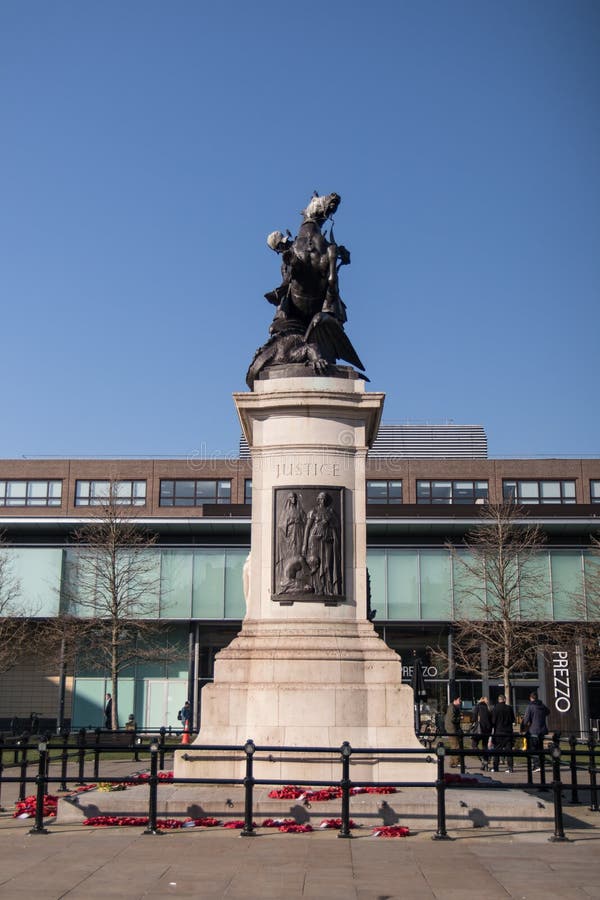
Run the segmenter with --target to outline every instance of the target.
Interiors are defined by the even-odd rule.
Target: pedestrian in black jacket
[[[493,743],[495,752],[493,769],[496,773],[499,769],[499,759],[502,754],[506,759],[507,766],[506,773],[512,773],[513,769],[513,758],[511,753],[513,744],[513,726],[515,722],[515,715],[511,706],[506,703],[506,699],[504,695],[499,695],[497,704],[494,707],[491,714]]]
[[[488,703],[488,697],[482,696],[474,708],[472,714],[471,741],[472,749],[477,750],[480,743],[483,752],[487,749],[488,743],[492,730],[491,712]],[[484,772],[488,769],[488,760],[486,756],[481,756],[481,767]]]

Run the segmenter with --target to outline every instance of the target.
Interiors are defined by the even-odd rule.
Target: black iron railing
[[[123,747],[101,740],[102,736],[94,733],[92,742],[84,731],[78,732],[76,745],[67,742],[66,735],[55,741],[43,739],[36,744],[25,743],[19,747],[18,775],[7,775],[2,756],[13,749],[0,742],[0,791],[3,783],[20,783],[19,799],[24,799],[27,784],[36,784],[35,821],[30,834],[48,834],[44,821],[44,797],[50,784],[60,784],[62,790],[66,789],[65,759],[74,748],[78,765],[77,784],[92,784],[98,779],[101,757],[129,753],[136,760],[139,753],[149,753],[150,769],[149,776],[130,775],[126,777],[103,776],[103,781],[110,784],[148,785],[148,824],[143,834],[159,835],[161,831],[157,825],[159,770],[164,764],[165,752],[181,751],[183,759],[193,761],[195,753],[225,752],[238,754],[246,761],[244,778],[172,778],[171,784],[239,785],[244,787],[244,824],[241,836],[253,836],[254,789],[258,786],[285,786],[288,780],[254,778],[254,762],[256,754],[279,754],[328,755],[340,763],[340,779],[332,784],[340,788],[341,810],[339,838],[351,838],[350,811],[352,787],[381,787],[379,782],[351,779],[351,758],[398,756],[436,764],[436,779],[426,781],[386,781],[386,786],[397,788],[430,788],[437,793],[437,828],[433,837],[437,840],[449,840],[446,824],[446,795],[449,790],[481,790],[530,789],[535,786],[533,776],[539,763],[540,789],[551,789],[554,809],[554,831],[549,840],[565,842],[562,802],[562,790],[570,786],[561,779],[562,753],[558,734],[547,747],[537,750],[510,750],[510,756],[526,761],[527,781],[504,783],[461,780],[448,781],[446,767],[446,753],[460,758],[463,773],[465,760],[471,757],[490,759],[499,752],[493,749],[449,749],[441,740],[433,752],[423,748],[354,748],[346,741],[339,747],[258,746],[250,739],[243,745],[165,745],[166,728],[143,741],[136,738],[135,746]],[[597,767],[600,748],[592,736],[585,746],[570,739],[566,765],[570,771],[572,802],[579,802],[577,773],[587,770],[589,776],[590,810],[598,811]],[[93,775],[85,777],[85,766],[92,751]],[[551,766],[552,782],[547,788],[545,778],[546,763]],[[60,775],[50,775],[52,761],[61,765]],[[312,787],[328,787],[333,783],[312,780]],[[36,775],[27,775],[27,767],[36,764]],[[28,750],[36,753],[36,760],[27,757]],[[52,758],[52,750],[59,754]]]

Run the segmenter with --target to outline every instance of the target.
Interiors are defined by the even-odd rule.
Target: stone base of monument
[[[377,753],[376,748],[392,750],[401,748],[424,751],[414,732],[413,691],[401,683],[401,658],[382,641],[369,621],[321,620],[245,621],[240,635],[225,649],[220,652],[215,663],[215,682],[202,690],[202,725],[194,745],[243,745],[248,739],[269,750],[257,751],[254,758],[254,777],[306,784],[316,781],[337,782],[341,777],[340,750],[331,753],[280,752],[279,747],[339,748],[345,740],[354,748],[374,748],[366,754],[355,754],[351,759],[352,779],[384,783],[392,781],[432,782],[437,772],[425,754]],[[194,748],[193,744],[187,752],[176,752],[175,777],[242,778],[245,773],[245,754]]]
[[[446,792],[446,826],[449,831],[487,827],[511,832],[552,831],[554,822],[552,802],[519,790],[491,790],[455,788]],[[384,795],[360,794],[350,798],[350,817],[362,830],[384,825],[405,825],[413,832],[435,832],[437,827],[437,802],[435,790],[415,787]],[[240,786],[196,785],[174,786],[165,784],[158,787],[157,818],[193,818],[214,817],[223,822],[244,819],[244,791]],[[94,816],[148,816],[148,786],[141,786],[114,793],[92,792],[78,795],[72,800],[59,799],[56,824],[74,824]],[[324,819],[341,817],[341,799],[306,804],[301,800],[279,800],[268,797],[269,788],[257,786],[254,791],[253,820],[258,826],[267,818],[277,819],[290,818],[300,824],[309,824],[316,830]],[[577,827],[577,820],[569,820],[569,827]],[[482,783],[489,782],[489,778],[478,776]]]

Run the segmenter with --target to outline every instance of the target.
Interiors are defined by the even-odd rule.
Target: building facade
[[[201,717],[201,686],[211,680],[214,655],[236,635],[245,612],[241,573],[249,550],[252,494],[251,463],[243,443],[236,459],[25,459],[0,461],[0,524],[6,544],[1,551],[9,559],[23,613],[40,624],[70,610],[65,589],[74,556],[73,529],[88,521],[111,489],[119,506],[159,537],[152,551],[158,583],[152,616],[162,625],[164,642],[182,648],[178,658],[164,663],[137,663],[119,680],[121,725],[131,711],[146,728],[177,724],[177,712],[186,698],[192,699],[196,725]],[[590,535],[600,533],[600,459],[488,459],[485,434],[481,426],[382,426],[366,467],[368,565],[375,625],[388,644],[402,654],[405,681],[410,682],[413,650],[422,658],[431,714],[443,709],[451,689],[461,692],[467,707],[483,693],[494,699],[501,690],[498,673],[491,671],[479,677],[453,670],[435,648],[451,651],[457,575],[446,543],[460,544],[465,534],[477,525],[483,505],[513,498],[548,537],[539,559],[547,619],[567,622],[583,614],[573,606],[574,595],[585,595],[585,575],[594,560],[590,552]],[[4,727],[16,716],[26,721],[31,712],[76,727],[101,726],[104,693],[110,689],[107,672],[92,668],[82,652],[61,679],[56,662],[26,656],[0,677],[0,721]],[[600,679],[583,665],[578,717],[581,731],[587,729],[587,717],[600,718]],[[521,711],[533,686],[545,691],[541,657],[539,666],[514,678],[512,702]]]

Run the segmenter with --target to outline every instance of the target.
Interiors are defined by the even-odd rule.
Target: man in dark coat
[[[527,735],[528,741],[528,749],[535,751],[539,751],[543,749],[543,738],[548,733],[547,718],[550,712],[549,708],[539,700],[536,691],[530,693],[529,702],[524,715],[521,726],[523,732]],[[539,767],[535,767],[533,771],[538,771]]]
[[[477,750],[481,742],[482,751],[486,751],[488,747],[488,742],[492,732],[491,712],[488,703],[488,697],[482,696],[473,710],[472,715],[471,740],[472,749]],[[488,759],[485,755],[480,757],[482,763],[481,767],[483,771],[487,771],[488,767]]]
[[[456,750],[460,749],[460,740],[459,735],[462,735],[461,722],[461,698],[457,696],[447,708],[444,720],[444,730],[447,736],[448,747],[452,750]],[[457,767],[461,764],[458,755],[450,755],[450,767]]]
[[[104,727],[107,729],[112,729],[112,697],[110,693],[106,694],[104,709]]]
[[[491,714],[493,743],[495,751],[494,760],[493,771],[497,772],[499,769],[499,760],[500,754],[506,758],[507,767],[506,772],[513,773],[513,758],[511,753],[513,744],[513,726],[515,722],[515,715],[512,707],[506,703],[506,698],[502,694],[498,696],[498,702],[494,707]]]

